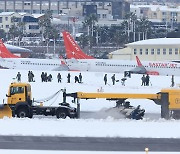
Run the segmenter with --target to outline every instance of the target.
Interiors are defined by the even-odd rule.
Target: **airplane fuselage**
[[[59,71],[63,70],[67,70],[67,67],[63,67],[59,59],[43,59],[27,58],[1,58],[0,61],[0,66],[11,69],[19,69],[36,70],[48,70],[52,71],[55,70]]]
[[[99,72],[105,72],[118,73],[122,73],[125,71],[130,71],[137,68],[137,63],[136,61],[126,60],[119,60],[101,59],[77,59],[79,60],[71,59],[67,59],[66,61],[68,66],[70,70],[88,71]],[[144,66],[148,73],[149,72],[158,72],[159,75],[180,75],[180,65],[179,63],[164,61],[159,61],[161,62],[155,61],[143,61],[142,65]]]

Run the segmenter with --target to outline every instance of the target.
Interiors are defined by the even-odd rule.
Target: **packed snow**
[[[116,105],[115,102],[102,99],[94,99],[92,100],[80,100],[81,108],[81,119],[72,119],[68,118],[64,119],[56,119],[56,117],[46,116],[35,116],[31,119],[26,118],[22,119],[16,118],[6,118],[0,119],[0,124],[1,128],[0,135],[16,135],[47,136],[57,136],[88,137],[131,137],[164,138],[180,138],[179,130],[180,130],[180,120],[166,120],[160,118],[160,106],[155,104],[153,101],[145,99],[144,100],[134,99],[129,100],[133,106],[139,105],[146,110],[144,120],[139,120],[125,119],[114,106]],[[108,84],[104,85],[103,77],[105,73],[93,72],[81,72],[83,76],[83,83],[74,83],[74,76],[79,74],[79,72],[60,72],[62,76],[62,83],[57,83],[57,76],[58,72],[47,72],[48,74],[52,73],[53,78],[52,82],[41,82],[41,71],[33,71],[35,78],[35,82],[31,82],[32,88],[32,95],[35,100],[40,100],[51,96],[59,90],[65,88],[68,93],[81,91],[82,92],[99,92],[97,91],[116,93],[155,93],[160,92],[162,88],[170,88],[171,82],[171,76],[150,76],[150,86],[141,86],[141,79],[142,75],[137,75],[133,74],[132,77],[127,79],[123,87],[120,82],[116,82],[116,84],[112,85],[111,77],[113,74],[108,73]],[[17,70],[0,70],[1,75],[0,86],[1,88],[0,99],[6,103],[6,96],[8,89],[10,83],[16,81]],[[49,102],[45,102],[44,106],[48,105],[57,106],[62,100],[62,93],[61,93]],[[27,82],[28,70],[18,70],[22,74],[22,82]],[[179,88],[180,77],[175,76],[175,88]],[[71,83],[67,84],[67,74],[71,73]],[[120,81],[123,77],[123,74],[116,74],[116,79]],[[71,103],[72,98],[68,99],[72,106],[77,106]]]

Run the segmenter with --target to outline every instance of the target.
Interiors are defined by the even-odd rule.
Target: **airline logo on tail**
[[[77,59],[94,59],[94,57],[88,55],[83,52],[75,41],[72,37],[69,32],[65,31],[64,30],[63,35],[64,41],[66,53],[67,58],[70,59],[72,58]]]
[[[20,58],[20,57],[13,54],[8,50],[0,38],[0,57],[3,58]]]

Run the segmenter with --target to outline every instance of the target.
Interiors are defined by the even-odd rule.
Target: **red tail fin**
[[[13,54],[8,50],[0,38],[0,57],[3,58],[20,58],[20,57]]]
[[[88,55],[83,52],[75,41],[72,37],[69,32],[64,31],[63,34],[64,42],[66,51],[66,55],[68,59],[74,58],[77,59],[94,59],[94,57]]]
[[[136,57],[137,65],[139,66],[143,66],[141,62],[138,57],[137,55]]]

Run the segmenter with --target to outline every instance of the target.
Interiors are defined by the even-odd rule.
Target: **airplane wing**
[[[60,58],[61,63],[60,67],[59,67],[53,70],[56,71],[68,71],[69,69],[69,67],[68,67],[66,62],[65,61],[62,56],[58,57]]]
[[[132,73],[139,74],[146,74],[147,72],[146,68],[144,67],[138,57],[136,55],[137,67],[129,71]]]
[[[144,66],[138,66],[135,68],[130,70],[131,73],[140,74],[146,74],[147,72],[147,71]]]
[[[8,50],[0,38],[0,57],[5,58],[20,58],[20,57],[13,54]]]

